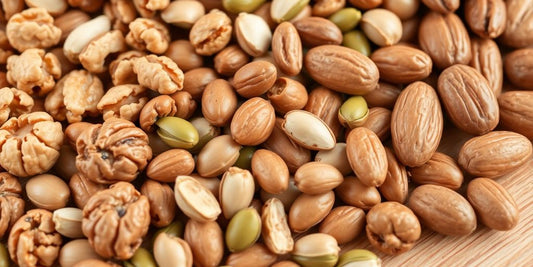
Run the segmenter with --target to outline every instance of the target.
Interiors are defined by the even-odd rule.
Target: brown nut
[[[458,9],[460,5],[460,1],[458,0],[422,0],[423,3],[433,11],[445,14],[454,12]]]
[[[471,43],[472,55],[472,59],[469,64],[470,66],[474,68],[486,78],[490,86],[496,97],[498,97],[501,93],[503,81],[503,64],[500,49],[496,43],[496,42],[490,39],[472,38]]]
[[[32,97],[23,91],[16,88],[10,87],[4,87],[0,89],[0,125],[7,121],[10,117],[17,117],[23,114],[28,113],[31,111],[34,105],[34,101]]]
[[[110,258],[112,257],[123,260],[131,258],[142,242],[142,238],[146,235],[150,222],[150,205],[147,197],[140,194],[130,183],[124,182],[117,182],[108,189],[102,190],[91,197],[83,209],[82,231],[89,241],[91,245],[99,255],[105,258]],[[106,231],[102,231],[101,224],[106,225]]]
[[[300,36],[302,43],[306,46],[311,47],[323,45],[341,45],[343,36],[341,30],[331,21],[325,18],[319,17],[307,17],[294,22],[293,24],[297,31]]]
[[[164,55],[176,62],[180,68],[185,72],[197,68],[201,67],[203,64],[203,57],[197,54],[194,48],[191,43],[187,40],[175,40],[170,43],[168,48]]]
[[[334,190],[339,197],[344,202],[350,205],[366,210],[370,209],[377,204],[381,202],[381,197],[376,187],[372,186],[368,186],[364,184],[357,177],[349,176],[344,178],[343,182]]]
[[[32,95],[44,96],[54,88],[55,80],[61,78],[61,70],[59,61],[55,55],[51,53],[47,53],[41,49],[32,49],[34,48],[25,50],[21,55],[14,55],[9,57],[7,61],[7,71],[6,75],[7,81],[18,89]]]
[[[24,114],[16,118],[11,118],[0,127],[0,165],[11,174],[20,177],[26,177],[46,172],[53,167],[59,156],[59,152],[64,136],[60,122],[54,122],[52,117],[44,112],[34,112],[32,113]]]
[[[408,177],[407,172],[405,166],[400,163],[392,150],[387,147],[386,148],[388,167],[387,176],[384,182],[378,189],[385,199],[389,201],[393,201],[403,203],[406,201],[408,194]]]
[[[473,32],[483,38],[489,38],[493,39],[501,35],[505,29],[507,21],[507,16],[505,4],[504,0],[469,0],[465,2],[465,19]]]
[[[507,19],[507,23],[506,28],[502,36],[502,40],[505,44],[516,48],[520,48],[529,46],[533,44],[533,37],[530,33],[531,31],[531,23],[533,20],[533,6],[531,0],[512,0],[508,1],[506,0]]]
[[[294,181],[297,188],[302,192],[306,194],[322,194],[334,189],[342,183],[344,178],[341,172],[334,167],[334,166],[327,163],[313,161],[305,164],[301,166],[296,171],[294,175]]]
[[[103,119],[107,120],[111,118],[118,118],[128,120],[134,122],[138,120],[141,110],[148,101],[147,92],[146,94],[147,88],[134,84],[124,84],[109,88],[97,104],[97,108],[103,115]]]
[[[54,175],[48,174],[41,174],[33,177],[26,182],[25,189],[26,193],[29,199],[36,207],[53,211],[65,207],[70,197],[70,191],[68,185],[60,178]],[[53,194],[49,193],[53,191]]]
[[[68,0],[68,4],[73,7],[78,7],[82,10],[86,12],[94,12],[101,8],[102,4],[105,1],[101,0]]]
[[[1,209],[0,224],[0,237],[2,237],[24,213],[25,201],[21,198],[22,188],[16,177],[6,172],[0,172],[0,205]]]
[[[533,105],[529,105],[533,99],[533,91],[510,91],[502,94],[498,99],[500,110],[500,123],[506,128],[523,135],[533,141]]]
[[[141,194],[147,197],[149,203],[150,209],[151,224],[157,227],[162,227],[166,226],[171,223],[174,219],[176,211],[176,204],[173,193],[172,189],[168,184],[155,181],[148,179],[143,183],[140,189]]]
[[[366,217],[367,221],[366,231],[368,239],[373,246],[382,252],[393,255],[397,255],[405,252],[411,249],[420,237],[421,233],[421,228],[420,223],[414,213],[408,207],[396,202],[384,202],[373,207],[368,213]]]
[[[332,190],[326,193],[315,195],[302,194],[296,198],[289,211],[289,225],[292,231],[297,233],[304,232],[321,222],[330,212],[335,201],[335,195]]]
[[[347,158],[346,151],[346,143],[338,142],[333,149],[328,151],[324,150],[319,151],[315,156],[314,161],[329,164],[333,166],[338,170],[339,170],[342,175],[349,175],[352,171],[351,167]]]
[[[202,67],[203,68],[198,68],[187,71],[184,75],[184,79],[183,90],[189,92],[193,98],[198,101],[201,101],[202,95],[205,88],[209,83],[218,78],[217,74],[212,68]]]
[[[411,179],[417,183],[422,184],[432,184],[444,186],[453,190],[457,190],[461,187],[463,180],[463,175],[461,170],[453,158],[445,154],[439,152],[435,152],[429,161],[417,167],[411,168],[409,171]]]
[[[524,164],[530,159],[533,152],[532,142],[522,135],[517,133],[505,131],[494,131],[484,135],[472,138],[462,146],[458,156],[458,162],[461,167],[474,176],[490,178],[496,178],[505,174],[515,169]]]
[[[344,0],[317,0],[313,6],[312,7],[312,12],[313,16],[327,17],[331,15],[345,6],[346,1]]]
[[[424,82],[416,82],[411,84],[403,90],[398,99],[393,110],[391,120],[391,133],[394,149],[397,157],[404,165],[412,167],[421,165],[428,161],[437,149],[443,132],[443,117],[438,97],[434,89]]]
[[[373,61],[355,50],[345,47],[330,45],[322,45],[309,50],[305,56],[304,61],[304,65],[312,78],[321,84],[329,88],[338,92],[354,95],[364,95],[375,89],[377,85],[379,77],[379,72],[377,67]]]
[[[461,19],[454,13],[449,13],[445,15],[434,12],[429,12],[422,20],[420,24],[418,39],[421,47],[432,59],[435,66],[441,70],[455,64],[468,64],[472,58],[470,39],[467,31]]]
[[[126,50],[126,46],[124,38],[122,32],[118,30],[113,30],[95,38],[83,49],[79,55],[79,59],[83,67],[87,70],[93,73],[102,73],[106,71],[107,67],[105,63],[107,57],[111,54],[117,53]]]
[[[101,260],[97,259],[85,259],[87,260],[83,260],[76,263],[73,267],[117,267],[120,265],[117,265],[112,262],[105,262]]]
[[[139,122],[140,126],[144,131],[149,132],[154,132],[158,128],[154,125],[159,118],[170,116],[174,116],[177,111],[174,99],[167,95],[160,95],[153,98],[144,105],[139,115]]]
[[[340,206],[333,209],[323,221],[320,226],[319,231],[321,233],[328,234],[332,236],[336,239],[338,244],[344,244],[349,242],[353,240],[363,231],[365,223],[365,212],[361,209],[356,207],[348,206]]]
[[[387,161],[385,149],[376,134],[369,129],[363,127],[359,127],[350,131],[346,140],[347,145],[346,150],[349,163],[356,175],[362,183],[368,186],[380,186],[385,180],[387,172]]]
[[[61,235],[55,231],[51,212],[43,209],[33,209],[28,211],[21,217],[17,220],[10,232],[8,240],[8,246],[9,254],[14,263],[22,267],[39,266],[52,266],[59,254],[59,250],[62,243]]]
[[[223,173],[236,162],[239,156],[239,152],[242,146],[234,141],[230,135],[220,135],[210,140],[202,149],[198,155],[197,160],[197,170],[200,175],[204,177],[215,177]]]
[[[297,81],[290,78],[284,77],[279,77],[267,93],[267,96],[273,106],[278,113],[284,114],[292,110],[296,110],[303,109],[307,103],[308,99],[308,94],[306,89],[304,85]]]
[[[231,76],[235,74],[238,70],[249,62],[249,55],[245,52],[237,45],[230,45],[225,48],[218,53],[214,58],[214,68],[218,74],[227,76]]]
[[[70,123],[78,122],[82,121],[83,117],[90,116],[96,116],[100,114],[97,108],[98,103],[104,95],[104,89],[102,83],[98,77],[84,70],[73,70],[58,81],[54,88],[46,97],[44,105],[47,112],[59,121],[67,120]]]
[[[2,16],[0,16],[3,22],[8,19],[13,15],[17,13],[20,13],[24,8],[24,2],[23,0],[19,0],[17,1],[8,1],[2,2]]]
[[[515,85],[525,89],[532,90],[533,88],[533,79],[532,77],[533,73],[532,69],[533,65],[531,62],[533,59],[533,48],[525,48],[516,50],[506,56],[504,61],[505,73],[508,79]]]
[[[193,257],[195,263],[202,266],[218,266],[223,257],[224,251],[224,238],[222,230],[217,222],[210,222],[200,223],[194,220],[189,220],[185,226],[184,235],[184,240],[189,244]]]
[[[383,82],[379,82],[377,86],[374,90],[367,94],[363,96],[369,107],[381,107],[386,108],[392,110],[400,93],[402,88],[400,86],[387,83]]]
[[[469,183],[467,189],[467,197],[470,203],[473,207],[482,223],[492,229],[503,231],[509,230],[513,228],[518,224],[519,218],[519,209],[515,201],[505,188],[498,183],[488,178],[476,178]]]
[[[170,94],[183,89],[184,75],[182,71],[175,62],[174,62],[169,58],[165,56],[148,55],[143,57],[136,58],[133,62],[133,72],[137,74],[137,78],[140,85],[144,86],[161,94]]]
[[[365,10],[375,8],[381,5],[383,1],[384,0],[348,0],[351,4],[358,8]]]
[[[169,96],[173,99],[174,99],[177,110],[174,116],[184,119],[189,119],[194,113],[196,111],[197,105],[196,101],[193,99],[191,94],[185,91],[178,91]]]
[[[420,185],[411,194],[408,203],[409,208],[414,212],[422,223],[430,229],[444,235],[463,236],[471,234],[476,228],[477,224],[475,212],[472,207],[466,199],[458,193],[448,188],[436,185]]]
[[[263,149],[258,149],[253,154],[251,161],[251,167],[253,175],[260,187],[265,191],[272,194],[279,194],[287,190],[289,183],[289,171],[287,165],[279,155],[269,150]]]
[[[255,243],[255,244],[248,248],[242,251],[230,254],[226,261],[226,265],[236,267],[259,266],[269,266],[277,260],[278,256],[272,252],[264,245],[259,243]]]
[[[191,153],[186,150],[182,149],[170,149],[160,154],[152,160],[150,162],[146,170],[146,175],[150,178],[162,182],[174,182],[178,175],[188,175],[192,173],[195,167],[195,162]]]
[[[207,56],[212,55],[221,50],[228,44],[231,38],[232,30],[231,20],[225,13],[217,9],[213,9],[208,13],[198,19],[192,27],[189,34],[190,43],[195,47],[196,52],[200,55]]]
[[[259,97],[254,97],[244,102],[236,111],[231,122],[230,127],[232,138],[238,143],[242,145],[250,145],[252,146],[257,145],[266,141],[272,132],[275,124],[275,112],[273,106],[267,101]]]
[[[373,52],[370,57],[377,66],[380,73],[380,79],[393,83],[400,84],[410,83],[424,79],[429,76],[432,70],[432,60],[426,53],[418,49],[403,45],[393,45],[391,46],[381,48]]]
[[[61,30],[53,24],[54,20],[52,16],[43,8],[29,8],[21,12],[13,15],[9,20],[6,26],[6,31],[7,37],[11,45],[20,52],[23,52],[28,49],[33,48],[47,48],[55,45],[59,42],[61,35]]]
[[[94,195],[98,192],[103,190],[107,188],[106,185],[93,182],[85,177],[79,173],[76,173],[70,178],[69,185],[73,200],[78,208],[83,209],[86,204],[90,198],[90,197]]]
[[[138,50],[147,50],[150,52],[157,54],[163,54],[168,48],[170,40],[170,35],[165,25],[155,20],[143,18],[137,18],[128,25],[130,31],[125,37],[125,42],[129,45]]]
[[[148,144],[148,136],[141,129],[136,127],[132,122],[122,119],[112,118],[101,124],[96,124],[86,130],[78,137],[76,145],[78,154],[76,161],[76,165],[81,174],[87,178],[95,182],[109,184],[120,181],[130,181],[136,178],[137,174],[144,169],[152,157],[152,151]]]
[[[102,259],[94,250],[90,245],[87,239],[76,239],[64,244],[59,253],[58,261],[60,265],[65,267],[82,266],[79,262],[84,262],[90,260],[97,260]],[[102,267],[99,265],[93,264],[92,267]]]
[[[277,74],[276,66],[267,61],[258,60],[247,64],[240,68],[235,74],[233,80],[233,85],[238,94],[246,98],[250,98],[260,96],[268,91],[274,84],[276,82]]]
[[[390,137],[390,129],[392,112],[386,108],[378,107],[374,107],[369,109],[368,118],[362,126],[367,128],[373,131],[379,138],[383,142]]]
[[[303,63],[302,43],[297,30],[291,22],[283,22],[277,26],[273,34],[272,41],[272,55],[277,67],[285,74],[290,76],[294,76],[300,73]]]
[[[273,252],[280,255],[285,254],[293,250],[294,243],[288,223],[283,204],[278,198],[270,198],[263,206],[261,215],[262,223],[262,236],[266,246]]]
[[[221,127],[226,125],[232,118],[237,108],[238,102],[237,95],[233,87],[228,81],[221,79],[217,79],[210,82],[205,88],[201,98],[202,108],[202,113],[205,119],[212,125]]]
[[[334,134],[336,138],[339,138],[342,127],[338,119],[338,111],[343,102],[343,99],[341,94],[325,87],[318,87],[310,91],[308,96],[308,100],[304,110],[308,111],[316,115],[321,119],[327,124]]]

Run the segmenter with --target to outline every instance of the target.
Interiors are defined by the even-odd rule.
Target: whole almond
[[[298,233],[303,232],[309,229],[313,226],[321,222],[330,212],[335,201],[335,195],[332,190],[329,192],[317,195],[302,194],[295,200],[289,211],[289,225],[292,231]]]
[[[347,204],[366,210],[370,209],[375,205],[381,202],[381,197],[376,187],[372,186],[368,186],[364,184],[357,177],[351,176],[347,176],[344,180],[335,190],[336,193],[341,200]]]
[[[217,79],[217,75],[215,71],[211,68],[203,67],[199,67],[201,68],[196,68],[188,71],[184,73],[183,90],[189,92],[195,100],[201,100],[202,95],[205,88],[211,81]]]
[[[362,126],[367,128],[373,131],[379,137],[381,141],[387,140],[390,136],[391,119],[392,113],[391,111],[385,108],[379,107],[374,107],[369,109],[369,114],[367,119]]]
[[[310,47],[324,45],[340,45],[342,41],[343,37],[341,30],[331,21],[325,18],[319,17],[307,17],[294,22],[294,26],[298,32],[301,38],[303,44]]]
[[[285,74],[289,76],[294,76],[300,73],[302,68],[303,60],[302,44],[296,28],[289,22],[283,22],[277,26],[273,34],[272,41],[272,55],[275,62],[279,69]]]
[[[505,131],[494,131],[484,135],[472,138],[463,144],[458,156],[458,162],[461,167],[474,176],[490,178],[495,178],[503,175],[519,167],[529,160],[533,152],[533,148],[531,142],[524,136],[517,133]]]
[[[251,167],[253,175],[260,187],[267,192],[273,194],[279,194],[287,190],[289,183],[289,171],[287,165],[280,156],[269,150],[263,149],[259,149],[254,152],[251,161]]]
[[[533,104],[533,91],[510,91],[500,95],[498,99],[500,110],[500,121],[501,125],[508,129],[524,135],[531,140],[533,140]]]
[[[519,220],[519,210],[515,201],[505,188],[495,181],[487,178],[478,178],[473,180],[468,184],[467,191],[467,197],[476,212],[476,213],[483,224],[492,229],[503,231],[509,230],[515,227]]]
[[[141,194],[147,197],[150,206],[150,210],[151,224],[157,227],[163,227],[168,225],[173,222],[176,212],[176,202],[174,198],[174,193],[171,187],[167,183],[154,181],[155,180],[146,179],[142,185],[140,189]]]
[[[328,125],[317,116],[309,112],[302,110],[294,110],[285,114],[285,119],[281,125],[284,132],[294,141],[305,148],[312,150],[329,150],[334,148],[336,141],[336,139]]]
[[[503,65],[502,58],[499,47],[493,40],[489,39],[473,38],[471,41],[472,59],[469,64],[470,66],[474,68],[486,78],[490,86],[496,97],[498,97],[501,93],[503,81]]]
[[[263,60],[259,60],[247,64],[240,68],[234,75],[233,84],[238,94],[246,98],[256,97],[261,95],[268,91],[274,84],[277,78],[277,72],[276,68],[272,63]]]
[[[267,101],[258,97],[254,97],[243,103],[236,111],[231,122],[230,127],[231,135],[236,142],[242,145],[248,145],[252,146],[257,145],[265,141],[269,137],[273,130],[275,122],[275,111],[271,104]]]
[[[273,252],[277,254],[285,254],[293,250],[294,243],[288,223],[288,220],[282,202],[276,198],[272,198],[265,202],[263,206],[261,215],[262,223],[262,236],[266,246]]]
[[[321,84],[339,92],[354,95],[365,95],[376,88],[379,77],[379,72],[377,66],[367,57],[355,50],[344,47],[332,45],[322,45],[309,50],[305,56],[304,60],[304,64],[310,76],[316,81]]]
[[[346,142],[347,146],[346,149],[349,162],[356,175],[362,183],[368,186],[380,186],[385,180],[387,172],[387,161],[385,149],[377,135],[368,128],[359,127],[352,130],[348,135]]]
[[[504,44],[517,48],[525,47],[533,45],[533,35],[531,35],[533,18],[533,0],[506,0],[507,20],[506,28],[501,38]]]
[[[195,167],[195,162],[193,158],[191,153],[186,150],[182,149],[170,149],[160,154],[153,159],[149,164],[146,170],[146,175],[150,178],[162,182],[173,182],[178,175],[188,175],[192,173]]]
[[[507,21],[507,16],[505,4],[504,0],[469,0],[465,2],[465,19],[473,32],[483,38],[489,38],[493,39],[501,35],[505,29]]]
[[[423,224],[430,229],[441,234],[455,236],[465,236],[471,234],[476,228],[477,224],[475,212],[469,202],[462,196],[458,193],[448,188],[436,185],[421,185],[414,190],[411,194],[408,205]]]
[[[342,129],[342,127],[338,119],[338,111],[343,102],[343,99],[341,94],[321,86],[314,89],[309,93],[307,103],[303,109],[316,115],[326,123],[330,128],[334,134],[336,138],[338,138]]]
[[[181,211],[190,218],[200,222],[215,221],[221,213],[221,209],[218,202],[211,192],[195,179],[189,176],[178,176],[175,181],[174,190],[176,202]]]
[[[215,126],[224,126],[230,121],[237,108],[237,96],[230,83],[222,79],[216,79],[206,86],[202,95],[202,113],[205,119],[211,124]]]
[[[409,171],[411,179],[415,182],[421,184],[433,184],[443,186],[457,191],[461,186],[463,181],[463,175],[461,170],[453,158],[445,154],[439,152],[435,152],[429,161],[420,166],[412,168]]]
[[[214,62],[214,67],[217,73],[227,76],[231,76],[235,74],[235,72],[245,65],[249,62],[249,55],[244,52],[238,45],[230,45],[225,48],[216,55],[213,60]]]
[[[430,12],[421,20],[419,31],[419,40],[420,46],[432,59],[435,66],[441,69],[448,67],[455,64],[468,64],[471,59],[470,39],[467,31],[461,19],[455,13],[449,13],[445,15],[434,12]]]
[[[424,51],[404,45],[391,45],[393,46],[384,47],[374,51],[370,57],[377,66],[380,74],[380,79],[393,83],[402,84],[418,81],[427,78],[432,70],[432,60]]]
[[[338,244],[344,244],[349,242],[356,238],[362,231],[365,223],[365,212],[361,209],[356,207],[348,206],[340,206],[333,209],[324,220],[321,224],[319,228],[319,232],[331,235],[336,239]]]
[[[532,90],[533,88],[533,48],[525,48],[516,50],[506,56],[504,61],[505,73],[508,79],[515,85],[525,89]]]
[[[211,222],[201,223],[194,220],[190,219],[185,226],[184,233],[184,239],[190,246],[195,264],[203,266],[218,266],[222,259],[224,252],[224,240],[222,231],[217,222]]]
[[[369,107],[383,107],[392,110],[397,99],[402,90],[400,86],[387,83],[383,82],[379,82],[375,89],[364,96],[365,99]]]
[[[276,81],[272,87],[268,90],[267,96],[273,106],[278,113],[284,114],[292,110],[296,110],[304,108],[308,100],[308,93],[304,85],[297,81],[290,78],[284,77],[279,77]]]
[[[453,12],[458,9],[460,5],[460,1],[458,0],[422,0],[423,3],[432,10],[441,13],[445,14],[448,13]]]
[[[400,163],[394,154],[392,150],[386,147],[387,159],[388,165],[388,169],[386,178],[383,184],[378,188],[380,192],[386,200],[391,201],[395,201],[403,204],[406,200],[408,195],[408,179],[407,172],[405,166]]]
[[[230,167],[224,174],[219,186],[219,199],[223,214],[226,219],[230,219],[240,210],[248,207],[252,201],[255,190],[254,178],[248,170],[241,169],[237,167]]]
[[[322,194],[334,189],[342,183],[344,177],[340,171],[332,165],[314,161],[316,162],[310,162],[303,165],[295,172],[294,177],[295,184],[301,192],[308,194]]]
[[[453,123],[460,129],[470,134],[481,135],[493,130],[497,126],[499,119],[499,110],[497,100],[492,90],[487,81],[478,71],[471,67],[464,65],[454,65],[444,70],[440,75],[438,81],[438,89],[439,95],[448,114]]]
[[[276,118],[274,128],[270,136],[263,144],[265,148],[275,153],[282,158],[287,165],[290,172],[293,173],[302,165],[307,162],[311,161],[311,155],[310,150],[306,149],[299,145],[285,134],[283,130],[282,125],[284,120],[281,118]]]

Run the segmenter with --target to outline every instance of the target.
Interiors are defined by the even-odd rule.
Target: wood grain
[[[360,236],[357,240],[343,247],[343,251],[355,248],[366,248],[378,254],[383,260],[383,266],[507,266],[533,266],[533,159],[518,169],[496,180],[509,191],[516,201],[520,209],[520,219],[518,225],[510,231],[503,232],[492,230],[480,224],[472,235],[464,237],[449,237],[425,230],[420,239],[413,249],[403,254],[396,256],[389,256],[379,252],[371,246],[364,235]],[[442,147],[441,151],[446,151],[453,155],[454,151]],[[463,143],[454,138],[456,142],[453,148]]]

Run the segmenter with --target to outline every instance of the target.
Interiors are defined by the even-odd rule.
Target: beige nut
[[[28,180],[25,187],[26,193],[30,201],[39,208],[45,209],[53,211],[65,207],[70,197],[70,191],[68,185],[60,178],[51,174],[42,174],[33,177]],[[50,194],[51,191],[55,193]]]
[[[182,210],[184,214],[199,222],[215,221],[221,212],[220,206],[213,194],[195,179],[189,176],[177,176],[174,188],[175,197],[178,207]]]
[[[63,47],[63,51],[69,60],[74,63],[80,62],[78,56],[87,45],[96,37],[107,32],[111,29],[110,21],[108,17],[104,15],[101,15],[80,25],[73,30],[71,32],[65,40]]]
[[[94,251],[87,239],[76,239],[67,243],[62,247],[60,251],[58,260],[60,265],[64,267],[69,267],[78,266],[77,263],[86,260],[93,259],[97,260],[102,258]],[[94,267],[98,267],[100,266],[91,265]]]
[[[205,8],[201,3],[197,1],[188,0],[182,1],[172,1],[161,13],[161,18],[167,23],[172,24],[185,29],[190,29],[199,18],[205,15]]]
[[[241,169],[237,167],[230,167],[224,174],[220,183],[219,190],[219,197],[220,203],[224,217],[229,220],[240,210],[248,207],[252,201],[255,190],[254,178],[248,170]]]
[[[303,147],[312,150],[330,150],[334,148],[336,141],[336,139],[333,133],[327,124],[317,116],[310,112],[301,110],[294,110],[285,114],[285,119],[282,124],[282,129],[289,137],[289,138]]]
[[[131,46],[138,50],[147,50],[153,53],[158,54],[163,54],[168,48],[170,40],[170,35],[165,25],[160,23],[155,20],[148,19],[144,18],[137,18],[128,25],[130,31],[125,37],[126,43]]]
[[[34,101],[32,97],[23,91],[15,88],[9,87],[0,88],[0,126],[11,117],[17,117],[23,114],[28,113],[31,111],[34,105]]]
[[[276,198],[270,198],[263,206],[261,215],[262,221],[262,236],[266,246],[273,252],[280,255],[285,254],[293,250],[294,243],[288,223],[288,220],[282,202]]]
[[[123,84],[125,85],[120,85],[109,88],[97,104],[97,108],[103,115],[103,119],[107,120],[111,118],[119,118],[128,120],[133,122],[137,120],[142,109],[149,99],[146,95],[146,88],[135,84]]]
[[[146,55],[146,53],[139,51],[131,50],[126,52],[119,54],[116,59],[112,61],[109,65],[109,70],[113,84],[115,85],[130,84],[136,84],[138,83],[137,79],[137,75],[133,71],[133,63],[136,58],[142,57]]]
[[[49,14],[53,16],[57,16],[60,15],[66,11],[68,7],[67,2],[66,0],[47,1],[45,0],[25,0],[26,3],[29,7],[34,8],[44,8]]]
[[[136,58],[133,62],[133,72],[137,74],[137,78],[140,85],[144,86],[161,94],[170,94],[183,89],[184,75],[182,71],[175,62],[174,62],[169,58],[165,56],[148,55],[143,57]]]
[[[182,239],[177,237],[172,236],[166,233],[160,233],[156,238],[154,242],[154,257],[159,266],[164,267],[175,267],[179,266],[188,267],[192,267],[193,261],[193,256],[189,244]]]
[[[16,49],[21,52],[31,48],[47,48],[55,45],[59,42],[61,35],[61,30],[53,25],[54,19],[44,8],[29,8],[12,16],[9,20],[6,26],[6,31],[7,37],[11,45]]]
[[[224,173],[228,169],[236,162],[239,156],[239,152],[242,146],[235,142],[230,135],[220,135],[210,140],[203,148],[198,155],[197,162],[197,170],[200,175],[204,177],[214,177]]]
[[[347,175],[352,172],[352,170],[347,157],[346,152],[346,143],[339,142],[335,144],[335,147],[331,150],[322,150],[318,152],[315,156],[314,161],[329,164],[335,167],[339,171],[340,171],[342,175]]]
[[[122,32],[115,30],[106,33],[93,39],[79,54],[79,59],[83,67],[87,70],[93,73],[101,73],[107,71],[107,66],[105,66],[105,61],[107,57],[111,54],[120,52],[126,49],[124,38]]]
[[[256,57],[260,56],[266,53],[270,46],[272,38],[272,33],[267,23],[260,16],[253,14],[242,12],[238,16],[235,20],[235,31],[237,40],[242,49],[250,55]]]
[[[334,189],[342,183],[344,178],[341,172],[332,165],[325,163],[313,161],[303,165],[298,168],[294,174],[294,180],[295,184],[300,191],[306,194],[322,194]]]
[[[80,238],[84,237],[82,230],[82,210],[78,208],[67,207],[65,208],[61,208],[54,211],[52,219],[54,223],[56,231],[62,235],[69,238]]]

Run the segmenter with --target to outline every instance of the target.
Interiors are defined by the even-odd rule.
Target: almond
[[[346,149],[348,160],[354,172],[362,183],[368,186],[380,186],[385,180],[387,172],[387,159],[385,149],[377,135],[369,129],[364,127],[360,127],[352,130],[348,135],[346,142],[347,146]]]
[[[275,112],[273,107],[268,101],[258,97],[254,97],[243,103],[236,111],[230,125],[231,135],[236,142],[242,145],[247,145],[254,146],[266,141],[272,132],[275,124]]]
[[[524,135],[531,140],[533,140],[533,91],[510,91],[500,95],[498,101],[500,109],[500,123],[506,128],[521,134]]]
[[[335,188],[341,184],[344,178],[342,174],[339,170],[330,164],[318,162],[310,162],[303,165],[295,172],[294,177],[295,184],[301,192],[308,194],[318,194],[325,193]]]
[[[461,170],[453,158],[445,154],[436,151],[429,161],[422,165],[411,169],[409,171],[411,179],[417,183],[422,184],[434,184],[443,186],[455,190],[459,189],[461,187],[463,180],[463,175]]]
[[[146,173],[149,178],[162,182],[173,182],[178,175],[187,175],[191,174],[195,167],[195,162],[193,158],[191,153],[186,150],[182,149],[170,149],[160,154],[151,161],[147,168]]]
[[[432,61],[428,54],[421,50],[403,45],[391,45],[393,46],[384,47],[374,51],[370,57],[378,67],[381,79],[392,83],[401,84],[409,83],[425,79],[432,72]]]

